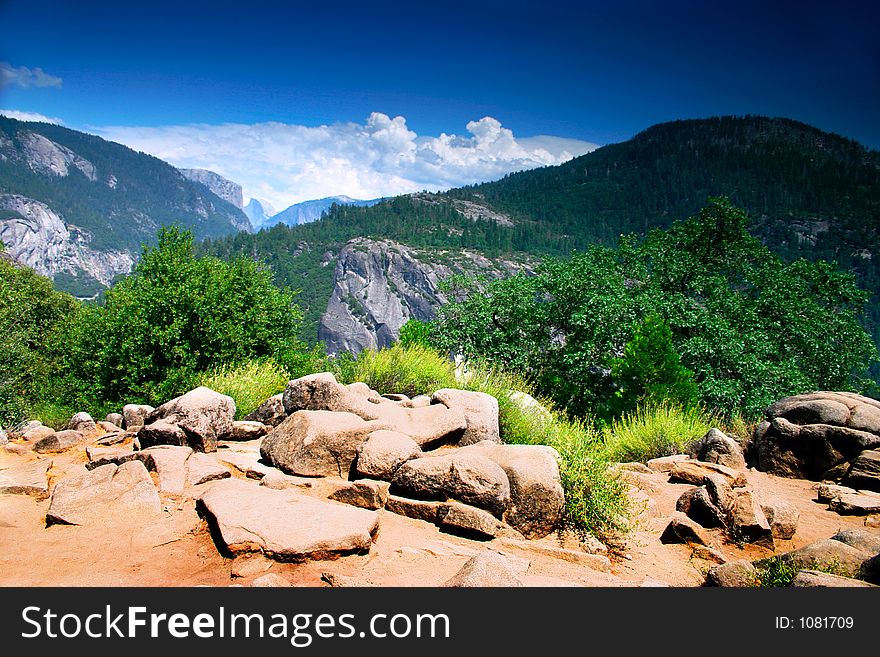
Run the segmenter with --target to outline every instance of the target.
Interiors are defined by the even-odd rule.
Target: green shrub
[[[399,342],[403,347],[418,346],[429,348],[432,346],[431,341],[431,331],[432,323],[410,318],[401,328],[399,334]]]
[[[836,560],[826,563],[815,561],[808,566],[796,565],[792,560],[780,555],[765,560],[756,565],[756,570],[759,586],[764,587],[786,587],[790,586],[794,578],[800,570],[814,570],[834,575],[847,576],[845,571]]]
[[[289,378],[288,374],[273,360],[250,360],[238,365],[226,365],[215,368],[200,375],[196,380],[196,385],[204,386],[233,398],[236,404],[236,419],[241,419],[253,411],[268,398],[283,391]]]
[[[113,286],[106,294],[105,306],[85,307],[61,334],[58,341],[59,369],[67,385],[67,395],[80,403],[90,400],[106,400],[162,402],[189,389],[199,373],[213,367],[280,355],[298,347],[295,337],[300,318],[292,292],[275,286],[268,268],[245,256],[227,262],[211,257],[195,258],[192,234],[171,227],[160,231],[157,248],[146,248],[132,274]]]
[[[354,360],[342,358],[337,360],[337,374],[342,382],[347,383],[358,381],[365,383],[382,394],[394,393],[407,395],[411,397],[421,394],[430,394],[439,388],[456,387],[453,364],[447,359],[432,349],[417,345],[405,347],[398,343],[388,348],[379,350],[363,350]]]
[[[665,402],[650,406],[642,406],[607,425],[602,430],[605,456],[610,460],[616,462],[642,461],[684,452],[691,442],[700,438],[711,428],[718,425],[717,418],[709,415],[697,407],[685,407],[669,402]]]

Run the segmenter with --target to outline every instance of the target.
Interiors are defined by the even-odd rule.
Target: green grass
[[[269,397],[283,391],[289,378],[287,372],[273,360],[250,360],[235,366],[223,366],[197,376],[197,384],[233,398],[236,404],[236,419],[240,419],[254,410]]]
[[[608,460],[616,462],[643,461],[684,452],[690,443],[702,437],[711,428],[719,424],[720,419],[696,407],[685,407],[673,403],[665,402],[657,405],[640,407],[633,412],[624,415],[603,428],[602,433],[605,454]]]
[[[461,387],[456,384],[453,364],[447,359],[429,348],[417,345],[406,347],[396,344],[388,348],[379,350],[364,350],[355,359],[347,358],[337,359],[335,373],[340,381],[347,384],[358,381],[366,384],[381,394],[404,394],[411,397],[422,394],[430,394],[438,389],[448,387]]]
[[[791,559],[787,559],[782,555],[769,558],[756,566],[759,587],[787,587],[791,585],[792,581],[800,570],[814,570],[834,575],[849,576],[836,560],[829,563],[813,562],[810,566],[796,565]]]

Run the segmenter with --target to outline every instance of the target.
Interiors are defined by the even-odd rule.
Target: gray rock
[[[748,560],[737,560],[713,566],[709,569],[707,574],[706,583],[711,586],[724,587],[735,587],[739,588],[750,587],[757,587],[759,584],[756,569]]]
[[[141,427],[137,433],[137,437],[141,447],[145,449],[151,447],[158,445],[187,446],[187,436],[181,427],[166,420],[157,420]]]
[[[237,441],[248,441],[257,439],[267,434],[271,427],[260,422],[252,421],[234,421],[231,433],[226,438],[226,440]]]
[[[85,412],[78,412],[69,420],[66,426],[66,429],[80,432],[84,434],[90,433],[96,430],[97,425],[91,415]]]
[[[746,465],[742,447],[735,440],[714,427],[704,436],[690,446],[688,452],[691,457],[700,461],[719,464],[734,469],[744,469]]]
[[[229,553],[262,552],[268,557],[281,561],[294,561],[331,558],[345,554],[368,552],[379,526],[379,517],[375,512],[335,503],[304,495],[293,489],[275,490],[237,479],[226,479],[209,485],[198,499],[197,508],[214,528]]]
[[[466,562],[462,568],[451,578],[444,583],[443,587],[519,587],[523,585],[516,567],[508,558],[494,552],[487,550],[479,553]]]
[[[161,512],[160,498],[142,461],[132,460],[119,466],[106,465],[80,475],[64,478],[55,485],[46,517],[46,524],[72,524],[76,525],[101,524],[109,518],[126,519],[155,515]]]
[[[130,429],[144,425],[147,417],[155,410],[153,406],[137,404],[128,404],[123,407],[123,428]]]
[[[423,499],[444,501],[450,499],[472,505],[487,510],[500,517],[510,504],[510,485],[505,471],[489,458],[475,453],[465,453],[456,449],[451,455],[430,456],[408,461],[398,468],[392,481],[392,491],[397,494]]]
[[[149,424],[162,420],[179,426],[186,436],[186,444],[196,451],[207,452],[216,451],[217,441],[227,438],[231,434],[236,409],[234,400],[228,396],[220,394],[205,387],[199,387],[160,406],[147,417],[144,423]]]
[[[681,512],[674,512],[670,518],[670,521],[660,538],[662,543],[693,543],[703,545],[710,545],[712,541],[710,537],[702,527]]]
[[[287,473],[305,476],[328,476],[348,479],[357,455],[357,450],[372,432],[382,427],[375,422],[369,422],[352,413],[323,411],[295,411],[264,438],[260,451],[265,460]]]
[[[124,416],[119,413],[108,413],[103,421],[113,424],[117,427],[122,428],[124,424]]]
[[[499,410],[498,401],[490,395],[485,393],[452,389],[440,389],[435,392],[431,399],[433,404],[442,404],[449,408],[462,410],[467,424],[465,430],[459,441],[458,445],[468,445],[486,441],[501,443],[499,424]]]
[[[245,421],[253,421],[262,423],[271,427],[277,427],[287,416],[283,403],[283,392],[271,397],[261,404],[256,410],[245,416]]]
[[[192,453],[186,461],[186,469],[185,482],[187,486],[196,486],[221,479],[229,478],[231,474],[229,470],[221,465],[210,455],[199,453]]]
[[[357,448],[357,455],[356,468],[358,473],[364,477],[380,479],[390,481],[398,467],[407,461],[422,456],[422,451],[418,444],[407,435],[397,432],[385,430],[380,430],[369,434],[366,441]]]
[[[45,499],[49,497],[47,473],[52,466],[52,461],[48,459],[42,459],[28,463],[0,470],[0,494],[28,495],[39,500]]]
[[[847,529],[839,532],[830,538],[836,540],[869,554],[875,554],[880,553],[880,533],[869,531],[865,529]]]
[[[59,453],[76,446],[82,444],[85,439],[83,433],[73,430],[63,430],[51,434],[35,443],[33,450],[38,453]]]
[[[865,489],[875,491],[880,491],[880,450],[866,450],[861,453],[852,463],[843,481],[844,485],[860,489]]]
[[[797,587],[842,588],[869,587],[874,587],[874,585],[858,579],[849,578],[813,570],[800,570],[793,579],[790,586]]]
[[[832,500],[829,504],[830,509],[842,515],[864,515],[880,513],[880,496],[864,494],[844,494]]]
[[[772,537],[785,540],[791,539],[796,532],[800,515],[799,511],[794,505],[787,501],[777,497],[762,497],[760,501],[760,505],[765,516],[771,527]]]

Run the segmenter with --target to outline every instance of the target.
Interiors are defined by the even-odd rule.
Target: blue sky
[[[245,184],[245,192],[281,204],[333,192],[359,196],[442,187],[500,175],[509,170],[557,162],[602,144],[623,140],[654,123],[680,118],[751,113],[788,116],[880,148],[880,10],[871,2],[553,2],[486,1],[458,2],[180,2],[118,3],[9,0],[0,3],[0,61],[6,62],[0,108],[40,114],[156,154],[182,166],[208,166]],[[528,140],[543,134],[557,140]]]

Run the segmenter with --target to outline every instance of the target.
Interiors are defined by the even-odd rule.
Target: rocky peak
[[[241,186],[212,171],[204,169],[180,169],[181,173],[187,178],[203,185],[208,188],[211,192],[240,209],[244,208],[243,198],[243,194]]]
[[[63,177],[69,175],[71,165],[79,170],[91,181],[96,181],[95,166],[69,149],[56,143],[40,134],[28,131],[19,131],[18,136],[21,146],[21,153],[27,164],[34,172],[44,175],[58,176]]]

